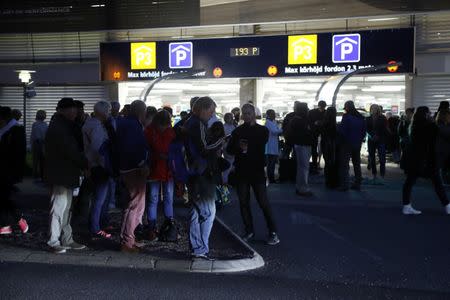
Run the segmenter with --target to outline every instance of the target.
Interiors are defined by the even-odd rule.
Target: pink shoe
[[[108,233],[102,230],[101,230],[95,234],[97,235],[95,236],[102,238],[109,239],[111,238],[111,234]]]
[[[0,227],[0,235],[3,235],[12,234],[12,228],[10,226],[6,226],[4,227]]]
[[[29,227],[27,221],[25,219],[21,218],[18,223],[19,226],[22,232],[23,233],[27,233],[29,229]]]

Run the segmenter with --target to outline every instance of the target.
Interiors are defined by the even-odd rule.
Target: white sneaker
[[[417,215],[421,214],[421,211],[414,209],[411,205],[411,204],[407,205],[404,205],[402,211],[403,214],[406,215]]]
[[[445,206],[445,210],[446,214],[450,215],[450,204],[449,204]]]

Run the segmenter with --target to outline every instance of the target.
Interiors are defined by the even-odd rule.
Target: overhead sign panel
[[[109,81],[132,80],[150,80],[169,74],[197,69],[205,70],[197,77],[210,78],[239,78],[308,76],[317,75],[331,75],[336,73],[387,64],[392,61],[401,62],[402,66],[398,67],[394,72],[403,73],[414,73],[414,28],[379,30],[344,33],[325,33],[298,35],[264,36],[204,39],[175,41],[102,43],[100,46],[101,80]],[[389,73],[393,70],[381,69],[376,73]]]

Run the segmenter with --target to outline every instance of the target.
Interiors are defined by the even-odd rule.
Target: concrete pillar
[[[248,101],[253,101],[254,105],[258,106],[256,94],[256,79],[240,79],[240,105],[242,108],[242,105],[248,103]]]
[[[414,83],[416,79],[417,78],[413,75],[407,75],[409,74],[405,75],[405,109],[407,108],[414,107],[413,99],[414,97]]]
[[[116,82],[111,82],[113,83],[109,83],[105,86],[106,92],[107,100],[112,101],[119,101],[119,94],[118,83]]]

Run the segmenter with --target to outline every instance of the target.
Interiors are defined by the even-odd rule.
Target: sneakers
[[[62,247],[69,250],[82,250],[86,248],[86,246],[75,242],[72,243],[68,245],[63,245]]]
[[[19,226],[22,233],[27,233],[29,229],[29,227],[26,220],[22,218],[21,218],[18,223],[18,227]]]
[[[268,240],[267,239],[267,244],[272,246],[275,245],[279,244],[280,242],[280,241],[276,233],[274,232],[272,233],[271,233]]]
[[[137,246],[129,247],[125,245],[121,245],[121,247],[120,251],[123,253],[132,254],[136,254],[140,252],[140,248],[136,247]]]
[[[448,204],[445,206],[445,210],[446,214],[450,215],[450,204]]]
[[[421,214],[421,211],[415,209],[410,205],[412,204],[407,204],[409,205],[404,205],[402,211],[403,214],[406,215],[417,215]]]
[[[158,238],[159,234],[157,230],[155,229],[153,229],[149,231],[148,237],[148,241],[153,242],[159,241],[158,240]]]
[[[214,261],[215,259],[211,257],[207,254],[197,254],[199,255],[194,254],[192,255],[194,259],[199,259],[207,261]]]
[[[255,236],[253,232],[249,232],[251,233],[247,233],[244,235],[240,237],[246,242],[250,242],[249,241],[253,240],[254,236]]]
[[[51,252],[53,252],[55,254],[61,254],[66,253],[66,247],[60,246],[59,245],[57,246],[51,247]]]
[[[0,227],[0,235],[3,235],[12,234],[13,231],[12,230],[11,226],[7,226],[3,227]]]
[[[109,239],[113,236],[111,234],[106,232],[106,231],[101,230],[95,234],[95,237],[107,239]]]

